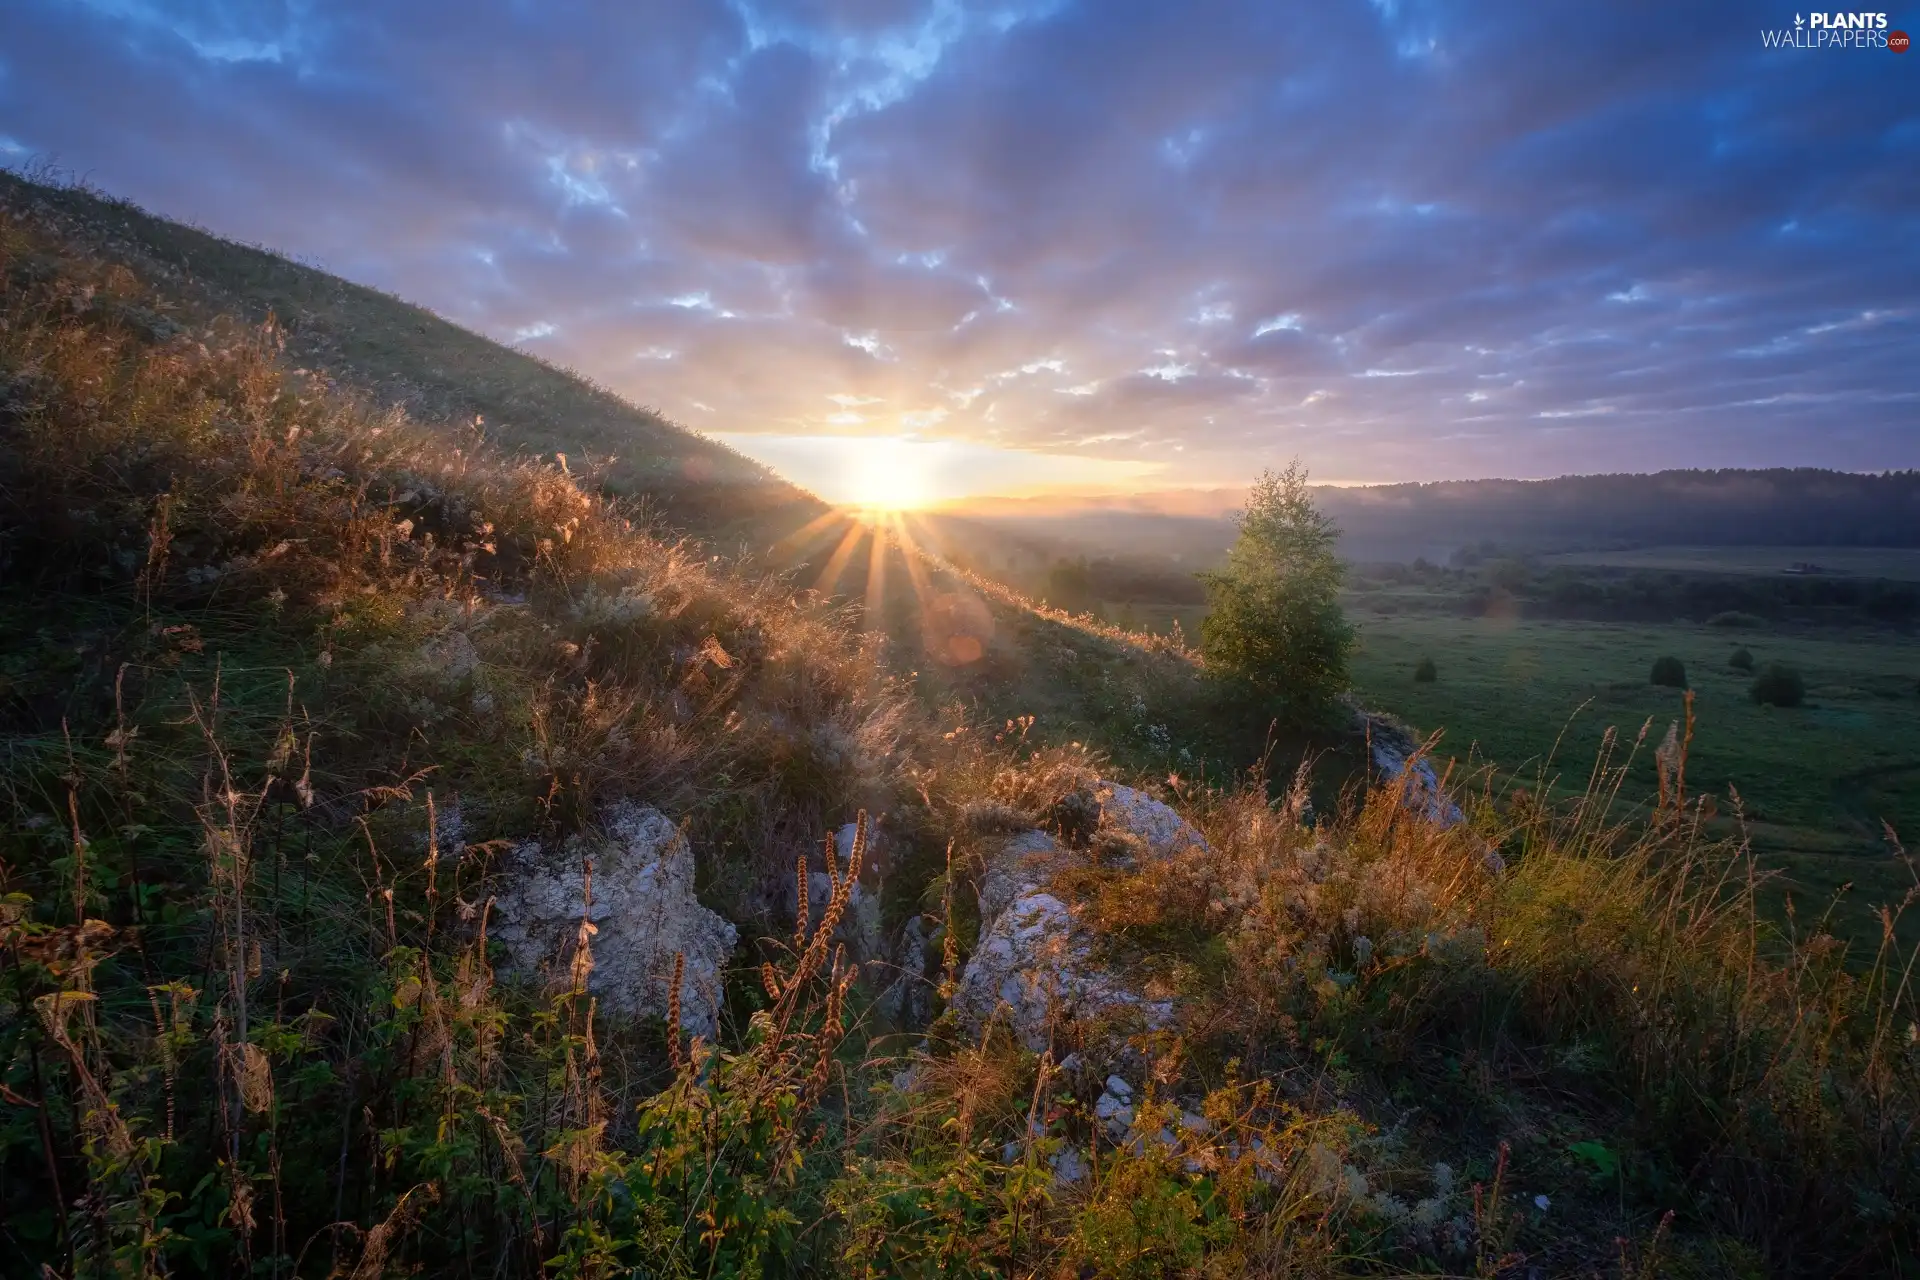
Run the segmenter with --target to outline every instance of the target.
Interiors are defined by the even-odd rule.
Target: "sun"
[[[923,508],[932,500],[933,471],[932,464],[936,447],[898,437],[865,437],[846,441],[846,457],[839,497],[848,505],[867,510],[895,512]]]

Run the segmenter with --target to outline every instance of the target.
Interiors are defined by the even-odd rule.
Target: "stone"
[[[1091,1170],[1085,1154],[1071,1145],[1064,1146],[1049,1159],[1053,1173],[1053,1181],[1056,1187],[1076,1186],[1087,1178]]]
[[[932,985],[927,974],[926,948],[928,937],[923,917],[915,916],[904,925],[895,952],[893,981],[883,990],[876,1003],[877,1010],[883,1018],[898,1025],[923,1026],[931,1016]]]
[[[979,889],[979,908],[983,926],[997,918],[1016,897],[1041,889],[1055,872],[1074,861],[1075,856],[1043,832],[1029,830],[1013,836],[989,862]]]
[[[1171,1002],[1147,1000],[1093,960],[1091,944],[1077,927],[1066,905],[1048,892],[1036,890],[1022,894],[997,916],[964,968],[951,1003],[965,1025],[977,1032],[1004,1006],[1013,1035],[1027,1048],[1037,1053],[1049,1047],[1055,1023],[1125,1012],[1137,1013],[1150,1027],[1164,1025],[1171,1017]]]
[[[1155,858],[1169,858],[1194,847],[1211,854],[1212,848],[1203,835],[1169,806],[1137,789],[1101,780],[1095,784],[1094,793],[1100,805],[1102,826],[1139,839]]]
[[[690,1034],[713,1037],[722,993],[722,971],[737,942],[736,927],[696,900],[693,855],[678,827],[656,809],[623,800],[604,812],[597,831],[575,834],[559,845],[532,839],[511,846],[504,864],[509,880],[497,897],[491,935],[506,947],[509,959],[504,971],[561,985],[567,981],[583,914],[593,927],[588,988],[603,1012],[617,1017],[666,1016],[676,953],[684,956],[680,1024]],[[592,863],[592,903],[585,907],[583,864]]]
[[[833,940],[845,944],[850,962],[872,969],[888,960],[882,934],[882,912],[878,893],[857,878],[849,891],[848,900]],[[808,881],[809,927],[817,926],[832,893],[832,880],[821,865],[818,848],[808,852],[809,868]],[[851,860],[856,824],[848,823],[835,834],[837,868],[843,875],[852,874]],[[796,919],[798,906],[795,878],[791,866],[779,881],[779,901],[788,921]],[[867,860],[874,871],[879,871],[880,841],[877,828],[870,828]]]
[[[1078,857],[1043,833],[1031,830],[1012,837],[990,861],[980,890],[982,937],[960,975],[951,1004],[965,1026],[976,1033],[1003,1007],[1017,1040],[1036,1053],[1049,1047],[1055,1023],[1120,1013],[1134,1013],[1151,1027],[1163,1026],[1171,1017],[1171,1002],[1146,999],[1093,959],[1092,944],[1065,903],[1044,888],[1051,874]]]
[[[1368,716],[1365,720],[1372,769],[1383,784],[1402,788],[1402,803],[1410,810],[1420,814],[1445,829],[1465,822],[1465,814],[1443,791],[1440,780],[1427,757],[1419,754],[1418,745],[1396,725],[1378,716]]]
[[[1132,1130],[1135,1112],[1129,1095],[1116,1094],[1111,1088],[1111,1077],[1108,1091],[1102,1093],[1096,1101],[1094,1109],[1095,1118],[1109,1138],[1116,1143],[1124,1141]]]

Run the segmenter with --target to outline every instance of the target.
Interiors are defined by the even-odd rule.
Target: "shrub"
[[[1755,665],[1753,656],[1747,648],[1743,646],[1736,649],[1729,659],[1729,665],[1732,669],[1743,672],[1752,672]]]
[[[1263,472],[1238,520],[1239,536],[1222,570],[1201,576],[1212,608],[1203,625],[1201,650],[1210,671],[1280,704],[1288,718],[1301,725],[1324,719],[1348,684],[1347,658],[1355,637],[1337,602],[1344,572],[1335,552],[1339,530],[1312,502],[1305,469],[1296,461],[1281,473]]]
[[[1706,619],[1706,625],[1715,627],[1751,629],[1763,626],[1765,620],[1751,613],[1735,610],[1718,612]]]
[[[1651,669],[1650,682],[1655,685],[1683,689],[1687,687],[1687,680],[1684,666],[1678,658],[1667,654],[1657,659]]]
[[[1753,682],[1748,692],[1756,703],[1787,707],[1798,706],[1803,702],[1805,693],[1804,679],[1795,667],[1779,663],[1770,663]]]
[[[1431,657],[1423,657],[1417,665],[1414,671],[1413,678],[1415,682],[1424,683],[1431,683],[1437,680],[1437,669]]]

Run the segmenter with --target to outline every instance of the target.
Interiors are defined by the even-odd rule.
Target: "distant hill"
[[[1462,549],[1490,545],[1502,551],[1548,553],[1658,546],[1920,546],[1920,471],[1861,474],[1814,469],[1724,470],[1560,477],[1548,480],[1493,479],[1351,487],[1320,486],[1315,493],[1323,507],[1341,525],[1346,555],[1355,560],[1446,560]],[[1144,557],[1173,564],[1205,563],[1229,546],[1238,491],[1211,489],[1092,498],[991,499],[956,505],[944,517],[1004,531],[1057,554]]]
[[[1471,543],[1491,542],[1507,550],[1564,551],[1677,544],[1707,546],[1920,546],[1920,472],[1860,474],[1814,469],[1726,470],[1562,477],[1543,481],[1478,480],[1323,490],[1322,501],[1356,546],[1404,553],[1423,546],[1446,552]]]

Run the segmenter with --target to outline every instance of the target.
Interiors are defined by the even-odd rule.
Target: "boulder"
[[[619,1017],[666,1016],[676,955],[685,956],[680,997],[682,1026],[689,1034],[714,1035],[722,990],[722,970],[738,939],[734,926],[699,903],[694,893],[694,859],[682,833],[662,812],[646,806],[621,801],[605,811],[598,831],[574,835],[563,842],[524,841],[512,846],[506,858],[507,884],[497,897],[491,935],[508,949],[506,972],[566,983],[583,914],[593,928],[588,986],[603,1012]],[[592,865],[592,904],[586,905],[584,866]]]
[[[1076,860],[1074,855],[1044,832],[1028,830],[1012,836],[988,862],[978,893],[980,915],[983,927],[996,918],[1018,897],[1043,887],[1054,873]]]
[[[1056,1023],[1132,1012],[1151,1026],[1163,1025],[1171,1016],[1171,1003],[1147,999],[1094,960],[1091,942],[1068,906],[1043,887],[1047,875],[1072,857],[1042,832],[1028,832],[1015,836],[989,863],[982,890],[982,936],[960,976],[951,1004],[965,1026],[977,1032],[1003,1007],[1015,1037],[1034,1052],[1048,1047]]]
[[[1097,781],[1094,786],[1094,794],[1100,806],[1101,826],[1139,840],[1153,857],[1167,858],[1193,847],[1211,853],[1211,847],[1203,835],[1169,806],[1139,790],[1116,783]]]
[[[1445,829],[1465,822],[1465,814],[1443,791],[1439,777],[1427,757],[1419,755],[1419,746],[1405,731],[1386,719],[1370,715],[1365,718],[1364,727],[1367,734],[1371,768],[1380,784],[1404,788],[1403,801],[1406,807]]]

